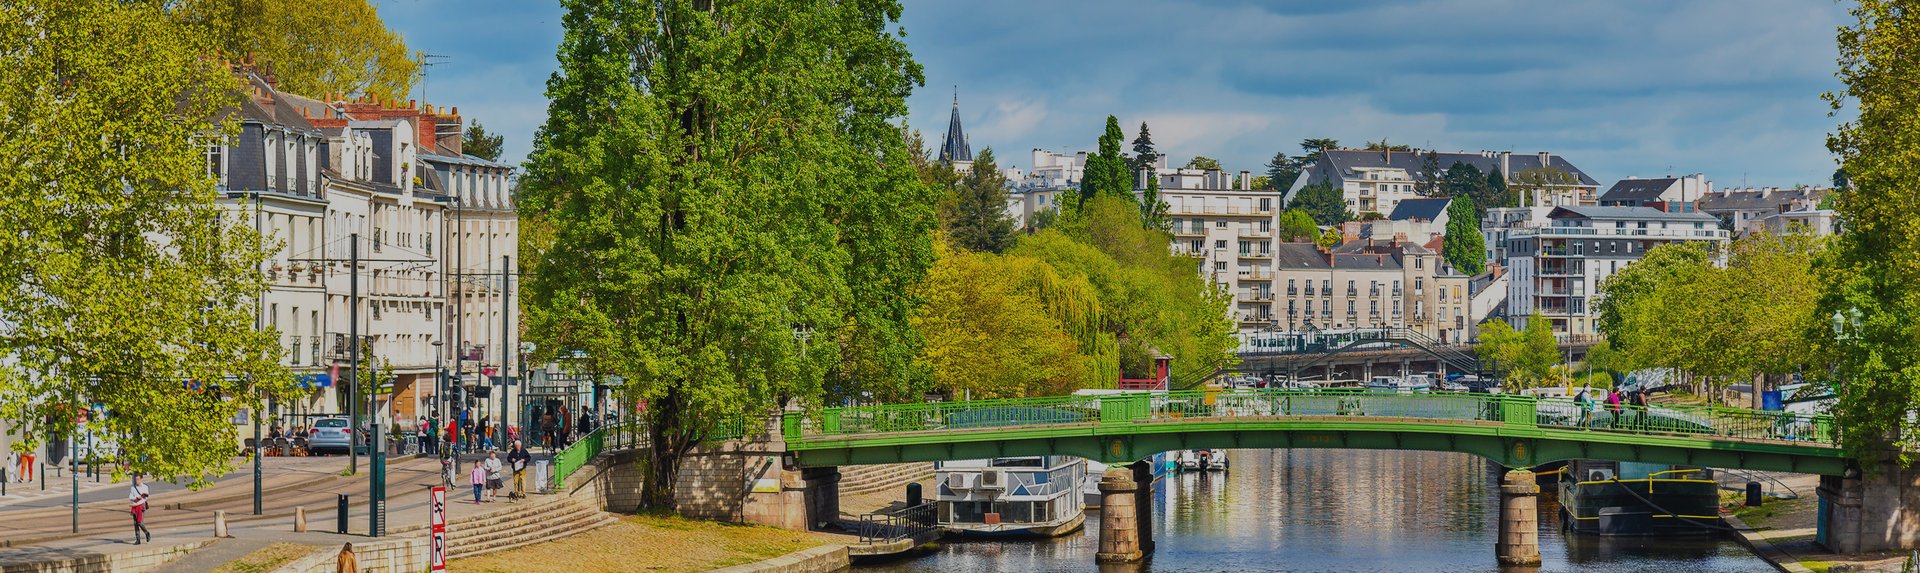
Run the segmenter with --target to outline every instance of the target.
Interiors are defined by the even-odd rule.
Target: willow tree
[[[224,214],[206,165],[203,146],[233,134],[234,124],[224,111],[237,104],[238,82],[229,72],[204,57],[210,46],[148,4],[107,0],[24,0],[0,4],[0,72],[0,178],[0,298],[0,417],[28,446],[74,434],[83,408],[95,411],[85,429],[115,439],[123,461],[133,471],[197,481],[223,473],[233,458],[236,440],[232,419],[267,394],[288,389],[292,378],[278,363],[278,336],[255,330],[254,298],[265,286],[256,266],[266,254],[250,223]]]
[[[1830,352],[1839,403],[1833,408],[1842,445],[1866,463],[1881,461],[1892,452],[1907,464],[1920,447],[1920,421],[1913,414],[1920,392],[1920,288],[1920,226],[1915,225],[1920,199],[1911,189],[1915,177],[1920,177],[1920,157],[1912,152],[1920,143],[1920,108],[1913,103],[1920,100],[1920,23],[1908,3],[1883,0],[1863,0],[1851,11],[1857,22],[1839,30],[1839,77],[1846,87],[1826,96],[1837,113],[1850,107],[1859,113],[1828,138],[1828,148],[1839,156],[1847,190],[1838,194],[1837,208],[1847,231],[1836,238],[1819,271],[1824,289],[1817,308],[1823,324],[1812,332]]]
[[[522,245],[530,261],[524,301],[531,336],[544,351],[585,351],[600,373],[624,377],[623,403],[643,402],[652,451],[645,489],[651,506],[669,507],[680,458],[729,419],[760,419],[790,400],[817,402],[828,396],[903,398],[926,388],[925,369],[915,363],[921,342],[908,323],[918,301],[906,294],[931,264],[934,191],[916,177],[901,129],[889,122],[905,114],[905,97],[923,78],[901,39],[889,31],[901,14],[895,2],[859,2],[574,0],[566,2],[558,70],[548,82],[549,118],[536,138],[521,197],[522,216],[546,230],[543,240]]]

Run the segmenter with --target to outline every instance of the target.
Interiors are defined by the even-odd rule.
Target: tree
[[[1160,190],[1157,174],[1147,176],[1146,186],[1141,192],[1139,208],[1141,212],[1143,226],[1148,229],[1167,231],[1171,229],[1170,206],[1160,196]]]
[[[1491,192],[1484,174],[1475,166],[1461,162],[1456,162],[1445,171],[1442,193],[1447,197],[1466,197],[1472,199],[1475,205],[1492,202]],[[1484,211],[1476,210],[1475,221]]]
[[[1275,190],[1273,186],[1273,180],[1267,175],[1253,176],[1250,182],[1250,187],[1255,190]]]
[[[1307,156],[1313,156],[1329,150],[1335,150],[1340,149],[1340,145],[1337,140],[1329,138],[1310,138],[1303,139],[1300,145]]]
[[[462,153],[490,161],[498,161],[503,151],[504,136],[499,134],[489,134],[478,120],[473,120],[463,134]]]
[[[1327,227],[1320,235],[1316,242],[1319,246],[1330,249],[1339,245],[1344,241],[1344,237],[1338,227]]]
[[[1134,154],[1133,161],[1130,167],[1130,172],[1137,173],[1144,169],[1152,169],[1155,165],[1159,156],[1154,146],[1147,124],[1142,121],[1138,136],[1132,141]]]
[[[1271,188],[1283,191],[1288,190],[1299,177],[1303,164],[1303,158],[1289,157],[1284,150],[1276,153],[1270,161],[1265,164],[1266,170],[1266,177]],[[1256,189],[1261,186],[1255,185]]]
[[[997,166],[991,148],[986,148],[976,155],[973,165],[959,186],[954,218],[945,222],[947,232],[956,246],[976,251],[999,253],[1011,246],[1014,238],[1013,220],[1007,211],[1008,192],[1006,179]]]
[[[1047,292],[1029,286],[1028,273],[1051,271],[1036,259],[971,252],[937,245],[937,259],[924,281],[911,291],[928,302],[913,317],[913,326],[927,339],[922,356],[931,369],[934,388],[954,397],[990,398],[1064,394],[1100,383],[1100,374],[1092,369],[1096,357],[1081,354],[1078,342],[1061,321],[1048,314]],[[1098,300],[1083,301],[1097,308]]]
[[[1277,238],[1283,242],[1303,242],[1315,240],[1320,236],[1320,230],[1309,213],[1300,209],[1290,209],[1282,214],[1279,218]]]
[[[1422,165],[1416,177],[1415,189],[1416,193],[1424,197],[1436,197],[1441,196],[1443,191],[1441,183],[1442,173],[1439,164],[1439,158],[1437,152],[1429,150],[1423,156]]]
[[[1455,196],[1447,208],[1448,218],[1443,241],[1443,256],[1456,270],[1471,277],[1485,271],[1486,258],[1485,243],[1475,216],[1477,211],[1471,197],[1463,196]]]
[[[1195,156],[1185,165],[1185,169],[1213,170],[1220,170],[1221,166],[1219,162],[1212,158],[1204,156]]]
[[[1303,210],[1313,217],[1314,221],[1321,226],[1339,225],[1355,217],[1346,208],[1346,203],[1340,191],[1335,189],[1328,183],[1323,181],[1308,185],[1296,193],[1286,208]]]
[[[115,436],[122,470],[202,483],[231,467],[236,439],[232,420],[243,412],[257,412],[263,396],[291,394],[294,381],[280,362],[278,332],[256,329],[255,299],[267,288],[259,266],[274,248],[252,229],[253,213],[236,214],[221,207],[204,148],[237,134],[234,113],[242,86],[228,68],[203,56],[216,47],[149,3],[106,0],[19,0],[0,5],[0,114],[0,162],[9,166],[0,184],[0,317],[0,419],[26,448],[75,434],[81,411],[92,408],[108,414],[87,424],[89,432]]]
[[[1600,333],[1608,335],[1608,344],[1616,349],[1622,349],[1623,338],[1615,336],[1625,324],[1628,310],[1653,293],[1661,285],[1692,280],[1711,269],[1710,255],[1703,245],[1696,243],[1671,243],[1648,250],[1640,260],[1626,266],[1600,283],[1599,288],[1602,295],[1595,303],[1595,327]]]
[[[1483,215],[1488,208],[1507,208],[1519,206],[1518,199],[1509,189],[1504,175],[1497,166],[1487,172],[1486,197],[1476,197],[1476,204],[1479,213]]]
[[[545,354],[561,348],[587,351],[594,371],[626,379],[616,399],[623,409],[645,404],[642,419],[650,439],[644,486],[649,506],[670,507],[682,455],[732,421],[761,419],[791,401],[807,405],[857,396],[891,401],[916,396],[930,386],[919,336],[910,321],[921,301],[909,293],[932,262],[937,191],[917,177],[905,135],[892,121],[905,115],[905,96],[924,79],[895,28],[901,8],[896,2],[810,3],[750,0],[730,4],[574,0],[566,1],[558,70],[548,82],[549,118],[535,139],[520,197],[521,219],[549,231],[521,246],[528,262],[523,301],[530,337]]]
[[[1097,196],[1133,197],[1133,175],[1129,172],[1128,161],[1121,153],[1120,146],[1124,138],[1116,118],[1110,115],[1107,119],[1104,134],[1098,138],[1096,152],[1088,157],[1082,178],[1080,205]]]
[[[1490,370],[1505,373],[1505,389],[1512,391],[1534,387],[1548,378],[1559,358],[1558,348],[1548,319],[1537,311],[1528,318],[1525,330],[1515,330],[1504,320],[1495,319],[1483,324],[1474,353],[1483,360],[1489,362]]]
[[[1377,142],[1369,141],[1366,145],[1365,150],[1371,151],[1408,152],[1412,151],[1411,147],[1407,145],[1399,145],[1389,144],[1385,138]]]
[[[230,60],[252,60],[269,65],[282,90],[316,97],[367,94],[386,100],[405,101],[422,69],[419,55],[407,47],[402,37],[385,26],[373,4],[367,0],[257,0],[242,2],[230,0],[176,0],[170,3],[172,15],[214,41],[216,50]]]

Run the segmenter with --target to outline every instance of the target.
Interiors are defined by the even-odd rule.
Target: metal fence
[[[862,544],[889,543],[904,539],[914,539],[938,531],[939,527],[936,521],[936,506],[934,502],[926,502],[919,505],[892,510],[865,514],[861,515],[856,527]]]
[[[582,436],[554,454],[552,458],[553,469],[549,475],[548,491],[556,489],[570,476],[602,453],[648,447],[650,438],[646,427],[636,421],[617,424],[604,425]],[[709,441],[731,440],[748,436],[750,425],[746,417],[736,417],[718,424],[709,437]]]
[[[1245,389],[1130,393],[829,408],[787,415],[782,429],[789,443],[912,432],[1155,423],[1174,421],[1240,421],[1297,417],[1346,417],[1387,421],[1428,421],[1436,423],[1486,423],[1646,435],[1679,435],[1834,444],[1831,417],[1724,407],[1686,406],[1622,407],[1617,418],[1612,410],[1584,408],[1570,400],[1517,395],[1456,392],[1401,393],[1358,389]]]

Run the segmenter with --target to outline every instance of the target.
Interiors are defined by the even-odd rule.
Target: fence
[[[602,426],[582,436],[553,455],[553,470],[549,475],[549,492],[564,483],[568,477],[602,453],[644,447],[648,444],[649,437],[645,426],[637,422],[630,422]],[[709,437],[710,441],[737,439],[748,435],[748,417],[736,417],[720,423]]]
[[[860,544],[889,543],[904,539],[913,539],[938,531],[939,527],[936,522],[936,503],[926,502],[919,505],[888,511],[863,514],[857,524]]]

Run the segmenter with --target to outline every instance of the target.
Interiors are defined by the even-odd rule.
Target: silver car
[[[331,451],[337,451],[341,453],[347,453],[352,446],[353,440],[352,431],[346,418],[323,418],[315,421],[308,437],[308,452],[313,453],[323,453]]]

